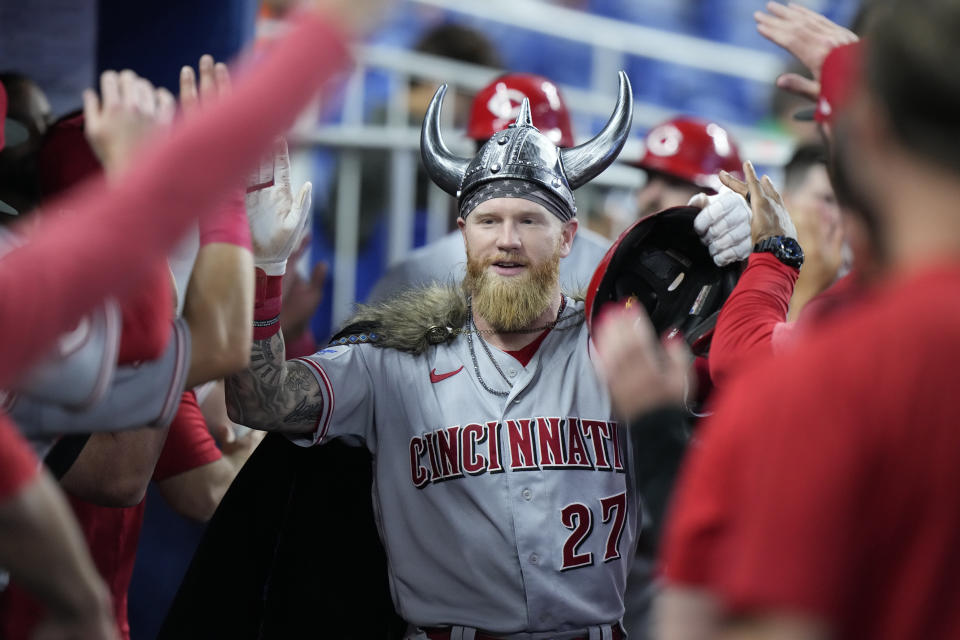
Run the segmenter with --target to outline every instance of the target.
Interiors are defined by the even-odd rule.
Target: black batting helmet
[[[741,270],[738,264],[718,268],[694,230],[693,221],[700,210],[694,207],[674,207],[650,215],[638,221],[625,231],[610,248],[594,273],[586,296],[586,322],[591,333],[595,318],[602,307],[609,303],[642,304],[659,334],[679,332],[697,355],[706,355],[719,310],[736,285]]]

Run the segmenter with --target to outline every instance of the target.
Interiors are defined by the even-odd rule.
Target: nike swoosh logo
[[[462,366],[456,370],[445,373],[438,374],[435,368],[431,370],[430,375],[430,379],[432,383],[436,383],[446,379],[453,376],[462,371],[464,367]]]

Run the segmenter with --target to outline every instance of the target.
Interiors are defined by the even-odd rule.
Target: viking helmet
[[[539,185],[560,199],[575,216],[576,208],[573,191],[598,175],[616,159],[627,139],[632,121],[632,94],[630,82],[622,70],[619,74],[619,96],[612,115],[602,130],[588,142],[572,148],[559,149],[532,124],[529,102],[524,98],[516,122],[491,137],[473,159],[455,156],[444,144],[440,131],[440,112],[447,85],[442,85],[436,92],[425,115],[421,135],[421,153],[424,166],[435,183],[463,203],[477,187],[494,180],[509,179],[525,180]]]

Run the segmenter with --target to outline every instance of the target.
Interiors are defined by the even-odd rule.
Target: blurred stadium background
[[[463,136],[465,111],[472,93],[506,70],[539,73],[557,82],[572,115],[577,142],[590,138],[608,117],[615,98],[617,69],[627,70],[636,98],[633,138],[622,156],[625,161],[638,158],[646,129],[681,112],[706,118],[728,127],[740,145],[740,153],[775,176],[798,140],[813,133],[789,118],[797,104],[774,89],[773,80],[792,63],[783,52],[757,34],[752,14],[765,4],[757,0],[399,0],[376,33],[357,48],[358,65],[335,101],[316,106],[302,117],[289,138],[295,151],[295,188],[306,179],[314,182],[314,214],[311,250],[298,267],[305,272],[320,259],[330,264],[324,299],[311,324],[320,341],[364,299],[383,270],[411,250],[453,229],[449,197],[419,175],[419,120],[437,83],[451,83],[457,106],[446,109],[450,145],[467,156],[473,145]],[[247,0],[140,2],[121,0],[6,0],[0,3],[0,70],[18,70],[34,78],[48,94],[56,117],[80,106],[80,90],[93,84],[99,69],[129,68],[175,91],[178,69],[207,53],[229,60],[251,42],[262,48],[283,29],[282,12],[288,2]],[[153,638],[201,529],[179,520],[151,493],[131,598],[130,616],[135,639]],[[631,215],[631,193],[645,181],[641,171],[621,162],[577,195],[583,220],[598,231],[613,229]],[[841,24],[849,25],[860,4],[854,0],[805,0],[801,3]],[[489,41],[492,58],[467,43],[469,32]],[[428,38],[438,30],[447,37]]]

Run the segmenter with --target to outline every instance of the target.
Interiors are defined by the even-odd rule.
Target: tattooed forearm
[[[228,377],[226,381],[226,396],[228,412],[233,421],[254,428],[295,433],[312,432],[324,407],[319,384],[304,364],[284,359],[284,345],[282,334],[278,333],[268,339],[253,342],[250,368]]]

